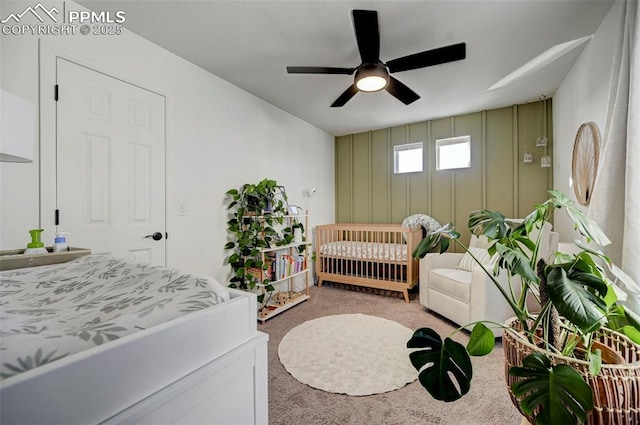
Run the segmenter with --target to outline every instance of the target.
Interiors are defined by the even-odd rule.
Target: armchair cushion
[[[422,263],[424,262],[427,270],[438,269],[442,268],[449,269],[455,269],[460,262],[463,256],[463,253],[452,253],[446,252],[442,254],[434,253],[428,253],[421,261],[421,271],[422,269]]]
[[[445,253],[441,254],[433,253],[428,253],[420,260],[419,273],[420,288],[419,293],[420,303],[424,306],[428,307],[429,306],[427,281],[429,281],[428,275],[430,270],[439,269],[455,269],[464,254],[458,253]],[[423,281],[424,283],[424,289],[423,286]]]
[[[430,280],[430,288],[447,294],[452,297],[464,302],[469,303],[470,301],[470,288],[472,280],[472,273],[464,270],[450,269],[436,269],[431,271]]]

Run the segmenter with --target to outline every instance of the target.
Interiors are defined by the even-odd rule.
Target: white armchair
[[[430,253],[420,260],[420,281],[419,296],[420,304],[431,310],[460,325],[465,325],[470,331],[473,326],[467,324],[482,320],[488,320],[501,323],[513,316],[513,312],[492,281],[486,275],[480,266],[473,264],[469,271],[459,267],[464,254],[460,253],[448,253],[438,254]],[[559,235],[555,232],[551,232],[551,225],[547,223],[543,229],[543,237],[538,258],[547,258],[557,250]],[[486,238],[480,239],[472,235],[469,248],[477,248],[486,249],[488,245]],[[508,291],[507,275],[502,271],[497,278],[498,282]],[[511,278],[515,288],[519,288],[519,278],[515,276]],[[502,332],[501,328],[493,328],[495,337],[501,336]],[[494,265],[488,264],[484,267],[491,271]]]

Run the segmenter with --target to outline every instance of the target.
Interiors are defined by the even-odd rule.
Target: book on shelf
[[[249,268],[246,273],[254,279],[252,280],[254,280],[261,283],[262,281],[262,273],[261,269],[257,268]]]
[[[279,271],[278,263],[279,259],[279,253],[274,251],[275,252],[268,252],[265,257],[265,262],[268,266],[266,273],[268,279],[272,281],[278,280],[277,276]]]
[[[268,257],[266,258],[265,259],[266,268],[264,271],[264,275],[266,279],[273,280],[273,258],[269,257]]]
[[[265,271],[265,277],[273,281],[276,281],[284,279],[290,276],[304,271],[305,267],[305,260],[304,255],[295,255],[295,256],[276,251],[274,252],[269,252],[265,258],[265,263],[269,267]]]
[[[274,280],[280,280],[282,275],[283,275],[282,258],[282,254],[278,251],[275,256],[275,267]]]
[[[299,273],[303,271],[305,267],[304,259],[304,255],[297,255],[295,259],[295,273]]]

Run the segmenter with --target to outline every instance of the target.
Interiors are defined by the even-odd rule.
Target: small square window
[[[423,171],[423,143],[421,142],[394,146],[394,173],[396,174],[418,172]]]
[[[441,170],[465,168],[470,168],[470,136],[463,136],[457,137],[436,140],[436,169]]]

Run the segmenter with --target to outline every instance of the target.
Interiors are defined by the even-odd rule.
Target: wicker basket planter
[[[640,424],[640,347],[622,334],[606,329],[598,332],[597,340],[616,351],[622,356],[626,363],[622,364],[602,364],[601,373],[594,377],[590,376],[588,370],[588,362],[564,356],[552,354],[530,343],[520,334],[516,330],[522,327],[514,317],[504,324],[512,329],[505,329],[503,333],[503,346],[505,354],[505,376],[512,401],[530,423],[535,424],[535,420],[531,417],[524,414],[519,406],[519,400],[511,391],[511,385],[520,378],[510,376],[508,372],[511,366],[522,366],[522,359],[536,351],[544,353],[555,364],[563,363],[569,365],[581,373],[592,389],[594,398],[594,409],[588,414],[587,425],[627,425]]]

